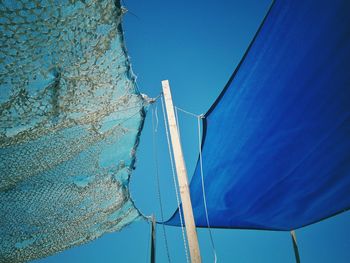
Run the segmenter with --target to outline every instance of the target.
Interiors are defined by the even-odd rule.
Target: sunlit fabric
[[[129,177],[135,161],[135,153],[144,119],[144,100],[137,90],[124,45],[121,23],[122,10],[119,1],[107,0],[98,1],[92,0],[78,1],[58,0],[17,1],[5,0],[0,3],[0,184],[0,262],[22,262],[41,257],[93,240],[106,232],[118,230],[141,216],[130,198],[128,187]]]
[[[203,153],[204,176],[209,219],[211,227],[285,230],[290,230],[314,223],[350,208],[350,8],[350,2],[346,0],[324,1],[299,0],[301,1],[276,0],[243,59],[222,93],[206,115],[204,120]],[[207,226],[205,215],[199,166],[198,164],[190,186],[196,224],[203,227]],[[178,212],[166,224],[179,225]]]

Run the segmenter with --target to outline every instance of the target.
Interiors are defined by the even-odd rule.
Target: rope
[[[154,131],[156,134],[158,130],[159,121],[158,114],[158,106],[156,103],[155,108],[155,115],[156,123]]]
[[[179,110],[187,114],[197,118],[197,122],[198,140],[199,161],[200,167],[201,181],[202,187],[203,201],[205,212],[207,227],[209,233],[211,246],[214,256],[214,262],[216,263],[217,261],[217,255],[214,241],[212,232],[211,230],[209,218],[207,206],[206,195],[204,179],[203,165],[202,154],[201,132],[201,127],[200,120],[205,117],[204,116],[203,114],[199,115],[190,112],[180,108],[176,107],[175,106],[176,111]]]
[[[214,262],[216,263],[217,261],[217,256],[215,246],[211,229],[210,225],[209,220],[207,205],[205,188],[204,179],[203,165],[202,156],[202,152],[201,135],[201,131],[200,126],[201,128],[200,121],[203,115],[201,115],[197,117],[198,135],[198,139],[199,157],[200,169],[202,186],[203,200],[205,211],[207,225],[210,238],[210,240],[214,256]]]
[[[175,108],[185,113],[195,117],[197,118],[201,116],[203,115],[197,115],[188,111],[185,110],[181,108],[175,106]]]
[[[153,143],[153,152],[155,163],[156,176],[157,188],[157,195],[159,203],[160,209],[161,219],[163,223],[164,221],[164,216],[162,200],[161,195],[160,186],[160,182],[158,166],[158,159],[157,144],[156,135],[158,124],[157,108],[152,108],[152,119]],[[164,241],[165,239],[165,244],[166,252],[168,260],[169,263],[171,262],[169,250],[168,241],[166,232],[164,224],[162,224],[163,233]],[[154,119],[156,115],[157,125],[155,128],[155,123]]]
[[[183,240],[186,258],[186,262],[189,263],[189,258],[187,246],[186,241],[184,226],[183,221],[182,214],[179,197],[179,192],[177,187],[175,171],[174,166],[174,162],[171,150],[171,146],[170,141],[169,134],[165,112],[164,100],[162,95],[161,100],[162,107],[164,122],[168,146],[169,157],[170,157],[172,173],[174,186],[176,194],[176,198],[178,207],[179,214],[181,227]]]
[[[181,138],[180,130],[180,126],[178,118],[178,108],[175,106],[174,105],[175,111],[175,115],[177,126],[178,133],[180,138]]]

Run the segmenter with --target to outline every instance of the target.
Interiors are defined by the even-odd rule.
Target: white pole
[[[180,191],[186,231],[190,253],[192,263],[200,263],[201,259],[197,235],[194,219],[189,189],[188,182],[187,172],[184,159],[177,126],[171,93],[169,82],[168,80],[163,80],[162,83],[163,92],[167,114],[172,146]]]

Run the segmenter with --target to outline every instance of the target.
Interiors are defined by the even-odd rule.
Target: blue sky
[[[124,0],[124,4],[129,11],[124,18],[123,25],[126,43],[140,91],[154,98],[161,92],[161,80],[170,79],[174,102],[177,106],[197,114],[205,113],[219,94],[237,65],[259,26],[270,4],[270,0],[252,0],[184,1],[151,0],[147,1]],[[68,250],[37,262],[149,262],[149,226],[147,222],[138,221],[119,232],[105,235],[101,238],[88,244]],[[219,262],[287,262],[295,262],[289,233],[283,232],[240,230],[214,230],[213,234]],[[350,257],[350,212],[335,217],[297,231],[297,235],[302,262],[348,262]],[[157,197],[154,158],[152,151],[152,126],[150,109],[146,121],[138,151],[136,169],[132,176],[130,190],[137,207],[146,215],[155,214],[160,221],[159,204]],[[165,217],[168,218],[176,208],[176,202],[162,119],[161,105],[158,105],[159,126],[156,135],[158,145],[161,192]],[[190,177],[195,166],[198,153],[196,119],[180,113],[180,123],[183,147],[188,171]],[[170,256],[173,262],[186,262],[180,228],[166,227]],[[207,231],[203,229],[198,229],[203,262],[213,262],[212,252]],[[158,226],[157,231],[157,262],[167,262],[162,228]]]

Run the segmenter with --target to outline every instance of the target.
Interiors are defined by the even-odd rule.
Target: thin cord
[[[212,248],[214,256],[214,262],[216,263],[217,261],[217,256],[214,242],[212,232],[210,226],[208,212],[207,205],[205,188],[204,179],[203,164],[202,155],[201,132],[201,126],[200,121],[202,117],[203,116],[199,116],[197,117],[198,135],[198,141],[199,155],[199,159],[201,176],[202,186],[203,200],[205,211],[206,218],[208,230],[210,238]]]
[[[156,125],[154,130],[156,134],[157,133],[159,124],[158,111],[158,106],[156,103],[155,107],[155,111]]]
[[[158,123],[158,119],[157,114],[156,112],[157,108],[152,108],[152,121],[153,141],[153,151],[155,163],[156,176],[157,186],[157,195],[159,203],[162,223],[163,221],[164,223],[164,216],[162,200],[161,195],[160,186],[160,182],[158,164],[158,159],[157,144],[156,135]],[[166,232],[164,224],[162,224],[163,233],[164,241],[165,239],[165,244],[166,252],[168,260],[169,263],[171,262],[169,250],[168,241]],[[155,126],[155,117],[156,115],[157,122],[157,126]]]
[[[188,111],[185,110],[181,108],[175,106],[175,108],[185,113],[195,117],[198,118],[199,116],[203,116],[201,115],[197,115]]]
[[[166,119],[164,101],[163,97],[162,95],[161,100],[162,107],[164,122],[168,146],[169,156],[170,157],[172,173],[174,186],[176,194],[176,198],[178,207],[179,214],[181,227],[183,240],[186,258],[186,262],[188,263],[190,262],[189,259],[188,251],[187,247],[185,234],[183,221],[182,217],[182,213],[180,203],[179,196],[179,192],[177,187],[176,178],[174,166],[174,162],[171,150],[171,146],[170,142],[169,133],[167,125],[167,121]]]
[[[180,138],[181,138],[180,130],[180,126],[178,118],[178,108],[175,106],[174,105],[175,111],[175,115],[177,126],[178,133]]]
[[[211,229],[210,224],[207,206],[206,195],[204,179],[203,165],[202,154],[201,132],[201,127],[200,120],[205,117],[204,116],[203,114],[199,115],[190,112],[175,106],[176,112],[179,110],[187,114],[197,118],[198,141],[199,158],[200,170],[202,187],[203,201],[205,212],[207,226],[210,238],[210,241],[214,256],[214,262],[216,263],[217,261],[217,255],[214,241]],[[177,118],[177,122],[179,122],[178,120]]]

